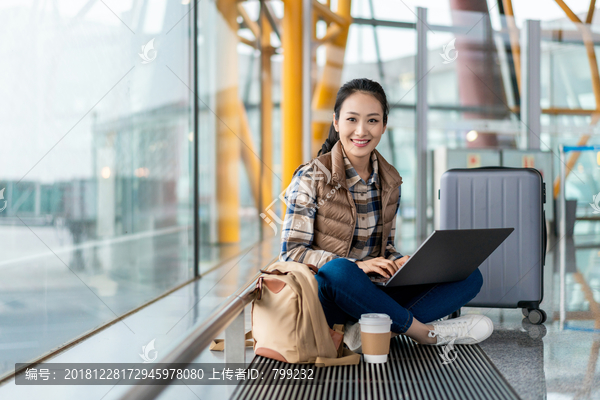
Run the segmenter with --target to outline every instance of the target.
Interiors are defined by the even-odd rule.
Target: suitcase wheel
[[[544,323],[547,319],[547,315],[543,310],[539,309],[528,309],[528,314],[526,315],[529,321],[530,322],[535,325],[539,325]],[[522,313],[525,314],[525,312]]]
[[[523,318],[522,322],[522,326],[528,334],[531,339],[542,339],[547,333],[547,329],[544,324],[535,325],[530,322],[527,318]],[[530,347],[526,342],[520,342],[519,345],[521,346]]]
[[[529,310],[526,308],[522,308],[522,312],[523,316],[528,317],[529,313]]]

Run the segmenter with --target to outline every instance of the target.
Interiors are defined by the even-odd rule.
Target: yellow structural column
[[[262,76],[261,99],[261,114],[262,128],[261,137],[262,175],[260,180],[262,191],[262,204],[260,205],[259,212],[265,212],[269,204],[273,201],[272,194],[273,162],[272,139],[272,114],[273,110],[272,89],[272,78],[271,57],[274,53],[274,49],[271,45],[270,38],[272,30],[265,12],[260,16],[262,29],[260,34],[261,48]],[[261,218],[262,224],[261,228],[268,228],[268,224]]]
[[[240,224],[239,213],[240,204],[239,197],[240,140],[238,136],[240,129],[238,83],[238,60],[237,45],[239,41],[237,32],[238,24],[236,20],[238,13],[235,0],[217,0],[217,7],[219,16],[216,23],[219,48],[216,52],[216,111],[215,125],[216,143],[216,183],[218,243],[234,243],[239,242],[239,228]]]
[[[296,0],[284,0],[284,13],[282,25],[283,72],[282,81],[282,98],[281,102],[282,118],[282,190],[286,189],[290,182],[294,171],[302,162],[302,51],[303,47],[302,28],[302,1]]]
[[[312,113],[313,117],[312,128],[313,139],[312,146],[312,156],[315,157],[327,137],[332,120],[336,96],[341,84],[341,77],[350,22],[348,22],[346,26],[342,27],[341,31],[332,41],[325,44],[326,48],[326,60],[321,77],[316,86],[312,103]],[[336,14],[344,18],[348,21],[351,21],[351,0],[338,0],[337,10]]]

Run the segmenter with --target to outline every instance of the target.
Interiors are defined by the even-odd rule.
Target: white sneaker
[[[356,353],[362,353],[361,332],[360,323],[356,322],[356,323],[347,322],[345,325],[344,332],[343,341],[348,347],[352,351]]]
[[[465,315],[452,319],[429,323],[435,328],[428,333],[428,337],[437,337],[437,342],[429,345],[443,345],[451,342],[454,344],[476,344],[488,338],[493,333],[493,322],[487,316],[481,315]]]

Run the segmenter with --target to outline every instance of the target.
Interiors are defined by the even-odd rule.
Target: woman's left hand
[[[400,268],[404,265],[410,256],[411,255],[407,255],[395,260],[394,259],[395,264]]]

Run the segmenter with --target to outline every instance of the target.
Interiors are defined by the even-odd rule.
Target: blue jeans
[[[338,258],[324,264],[315,276],[318,282],[318,293],[328,324],[332,329],[334,324],[344,324],[349,321],[357,322],[361,315],[367,313],[384,313],[390,316],[392,320],[391,332],[404,333],[410,328],[414,317],[422,323],[428,323],[448,315],[459,309],[476,296],[479,292],[483,284],[483,277],[478,268],[467,278],[461,281],[445,283],[415,285],[395,287],[384,287],[373,284],[367,275],[356,263],[344,258]]]

